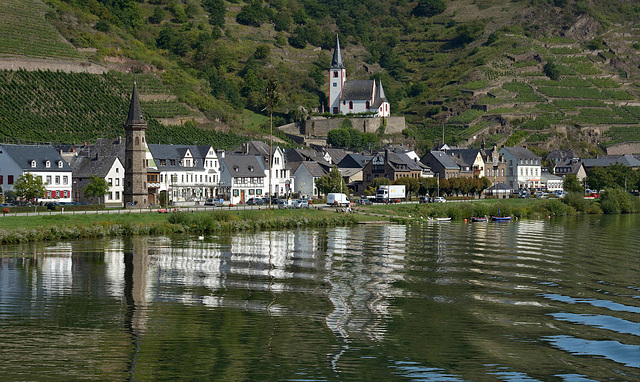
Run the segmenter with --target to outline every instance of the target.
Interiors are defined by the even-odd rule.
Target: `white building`
[[[294,180],[295,178],[294,188],[295,192],[298,192],[303,195],[307,195],[309,197],[319,197],[321,196],[315,184],[318,179],[330,172],[330,167],[315,161],[305,161],[297,163],[294,173]]]
[[[384,94],[384,90],[380,81],[368,80],[346,80],[346,69],[343,62],[338,38],[336,38],[336,44],[329,72],[330,79],[329,84],[329,109],[331,114],[348,114],[355,113],[374,112],[379,117],[388,117],[390,114],[390,105]]]
[[[221,164],[215,149],[209,145],[182,145],[148,144],[152,160],[147,159],[147,174],[156,174],[153,179],[149,179],[149,187],[159,193],[167,193],[170,204],[190,204],[203,202],[208,198],[217,196],[221,193],[220,186],[220,176]]]
[[[245,203],[250,197],[263,197],[268,195],[268,188],[266,172],[261,156],[253,155],[228,155],[223,153],[220,157],[222,168],[220,175],[221,179],[221,186],[230,201],[231,204],[240,204]]]
[[[291,170],[287,163],[284,151],[277,146],[273,148],[273,153],[271,157],[271,170],[269,170],[269,155],[270,147],[267,143],[260,141],[249,141],[234,149],[230,154],[233,155],[239,155],[256,156],[260,157],[262,161],[262,165],[265,169],[265,197],[270,192],[272,196],[281,197],[287,196],[294,191],[293,186],[294,182],[291,175]],[[272,175],[272,182],[269,181],[270,175]]]
[[[541,179],[542,188],[546,188],[547,192],[563,191],[563,178],[559,176],[550,173],[546,168],[542,168]]]
[[[51,146],[27,145],[18,145],[0,144],[0,189],[3,194],[7,191],[13,191],[13,184],[24,174],[29,173],[42,179],[46,189],[46,194],[36,200],[40,202],[72,202],[72,169],[67,162],[63,160],[59,152]]]
[[[500,149],[499,154],[503,156],[506,163],[507,174],[506,175],[506,184],[512,189],[521,189],[519,188],[536,189],[541,188],[541,158],[536,155],[526,148],[520,147],[504,147]]]

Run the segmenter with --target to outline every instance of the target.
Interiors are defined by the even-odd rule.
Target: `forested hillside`
[[[409,125],[402,137],[392,138],[415,144],[420,150],[440,142],[443,129],[447,142],[480,145],[481,138],[490,143],[525,144],[544,150],[573,147],[587,152],[597,152],[610,143],[640,139],[637,78],[640,72],[640,29],[633,24],[640,18],[640,5],[634,0],[531,0],[527,1],[477,0],[357,0],[340,2],[333,0],[67,0],[7,0],[0,7],[0,28],[23,13],[24,3],[34,3],[40,17],[23,24],[40,25],[38,33],[17,32],[0,36],[0,56],[51,57],[92,61],[113,70],[157,78],[168,97],[153,97],[145,107],[156,121],[180,117],[208,131],[230,129],[245,136],[264,134],[264,90],[267,79],[277,79],[282,100],[276,108],[276,124],[283,124],[326,110],[327,72],[335,39],[338,34],[349,79],[381,79],[394,114],[406,116]],[[15,51],[20,36],[29,36],[33,48]],[[36,47],[53,46],[52,40],[64,47],[57,53]],[[68,46],[51,37],[58,33],[68,41]],[[99,122],[115,127],[116,120]]]

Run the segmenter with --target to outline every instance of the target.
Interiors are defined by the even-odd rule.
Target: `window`
[[[63,167],[63,162],[62,161],[58,161],[58,167],[61,168]]]
[[[370,107],[370,103],[368,100],[366,103],[366,109],[369,109]]]
[[[68,190],[65,190],[64,193],[64,198],[68,198],[70,194]]]
[[[175,160],[173,159],[170,160],[170,165],[173,166],[175,166]]]
[[[31,167],[34,168],[36,167],[36,162],[37,161],[33,160],[31,162]]]
[[[50,168],[51,166],[51,165],[50,161],[47,160],[45,164],[46,168]]]
[[[0,184],[3,184],[3,177],[4,176],[0,175]]]
[[[119,173],[119,168],[114,169],[116,170],[116,173]]]
[[[118,190],[117,192],[116,190],[115,195],[116,200],[119,200],[120,198],[120,194]]]
[[[63,176],[63,184],[66,185],[68,184],[68,176]]]
[[[140,143],[139,139],[140,138],[136,136],[135,139],[135,146],[139,146]]]
[[[52,177],[49,175],[47,175],[46,178],[46,184],[51,184],[52,180]]]
[[[120,178],[115,178],[115,185],[118,186],[120,185]]]
[[[113,184],[113,178],[108,178],[108,182],[109,186],[112,186]]]
[[[110,193],[108,195],[108,200],[112,200],[112,195],[114,194]]]
[[[337,83],[333,83],[333,87],[337,87]]]
[[[60,176],[55,176],[55,184],[58,185],[60,184]]]
[[[351,100],[349,103],[349,110],[353,110],[353,103]]]
[[[336,78],[338,77],[338,71],[334,71],[333,73],[333,77]]]

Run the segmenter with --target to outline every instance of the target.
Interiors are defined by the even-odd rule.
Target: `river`
[[[122,380],[319,381],[569,381],[640,380],[640,214],[484,223],[443,222],[406,225],[365,225],[354,227],[193,236],[118,238],[0,246],[0,380]]]

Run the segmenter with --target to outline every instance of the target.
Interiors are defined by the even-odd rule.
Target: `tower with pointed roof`
[[[388,117],[390,113],[389,103],[385,96],[381,81],[369,80],[364,80],[346,81],[346,69],[343,62],[338,36],[337,36],[331,65],[329,68],[329,98],[328,103],[330,114],[344,114],[370,112],[374,112],[379,117]]]
[[[125,144],[125,164],[124,191],[123,193],[125,208],[146,208],[148,204],[147,170],[146,159],[146,146],[145,131],[147,127],[147,123],[143,118],[136,84],[134,83],[127,120],[124,126],[126,139]]]
[[[340,48],[339,39],[336,35],[336,43],[330,69],[329,68],[330,76],[329,105],[329,109],[332,114],[340,114],[340,98],[346,78],[346,69],[343,63]]]

